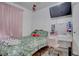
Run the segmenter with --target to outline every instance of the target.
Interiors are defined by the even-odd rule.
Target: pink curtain
[[[22,36],[22,22],[23,10],[20,9],[11,5],[9,5],[5,3],[2,3],[1,1],[0,6],[0,38],[4,38],[7,37],[5,38],[9,37],[13,37],[18,38]]]

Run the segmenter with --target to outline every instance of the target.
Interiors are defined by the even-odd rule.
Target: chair
[[[56,36],[55,35],[50,35],[47,37],[47,44],[49,46],[49,55],[51,55],[51,52],[52,52],[56,54],[59,56],[60,54],[62,54],[62,51],[58,49],[60,45],[58,44],[58,38],[57,38],[57,35]],[[55,52],[55,51],[57,51]],[[56,52],[58,52],[56,53]]]

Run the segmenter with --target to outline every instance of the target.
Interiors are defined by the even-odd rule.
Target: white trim
[[[10,5],[14,6],[23,10],[27,10],[28,9],[24,8],[23,7],[18,5],[11,2],[4,2]]]
[[[17,4],[10,2],[4,2],[10,5],[12,5],[21,9],[26,10],[27,10],[27,9]],[[48,6],[48,7],[52,7],[63,3],[65,2],[61,2],[57,3],[53,5]],[[39,9],[41,10],[45,9],[44,7],[43,9]],[[39,11],[38,9],[37,11]],[[50,2],[49,1],[49,3],[50,3]],[[46,8],[47,8],[47,7],[46,6]],[[29,10],[29,9],[28,8],[28,10]]]
[[[79,55],[75,54],[76,53],[72,53],[72,56],[79,56]]]

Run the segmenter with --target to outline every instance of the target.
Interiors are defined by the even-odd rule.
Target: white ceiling
[[[14,2],[12,3],[18,4],[18,5],[28,9],[31,10],[32,10],[33,3],[34,4],[38,5],[37,6],[37,10],[41,9],[54,4],[59,3],[57,2]]]

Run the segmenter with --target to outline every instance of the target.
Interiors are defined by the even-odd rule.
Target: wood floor
[[[56,53],[52,52],[52,47],[51,50],[48,46],[46,46],[42,48],[35,52],[32,56],[65,56],[69,55],[65,53],[64,55],[63,51],[59,51],[59,54],[58,51],[56,51],[54,52]],[[50,49],[50,53],[49,54],[49,49]]]
[[[33,54],[32,56],[39,56],[43,55],[47,50],[48,52],[48,48],[50,47],[46,46],[42,48]]]

